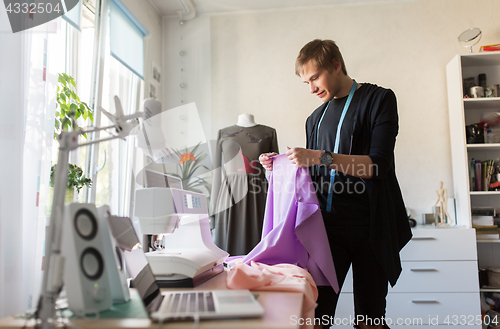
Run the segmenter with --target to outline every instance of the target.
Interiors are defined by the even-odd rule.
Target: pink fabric
[[[318,295],[317,287],[310,273],[306,270],[300,267],[290,264],[266,265],[261,263],[257,263],[252,261],[250,265],[243,263],[238,263],[229,270],[227,277],[227,287],[231,289],[244,289],[266,291],[282,291],[299,292],[303,293],[302,314],[296,316],[304,318],[311,318],[311,323],[313,323],[314,317],[314,312]],[[312,328],[313,326],[304,325],[300,328],[307,329]]]

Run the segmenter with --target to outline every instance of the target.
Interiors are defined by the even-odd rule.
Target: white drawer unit
[[[413,230],[413,236],[411,242],[404,247],[400,254],[402,261],[439,261],[462,260],[477,260],[477,256],[475,236],[475,230],[471,229],[456,229],[450,228],[432,229],[423,228]]]
[[[392,288],[390,288],[390,292],[455,292],[459,291],[464,292],[478,292],[478,273],[476,261],[423,261],[421,262],[402,262],[402,272],[396,285]]]
[[[387,298],[387,318],[391,319],[393,323],[397,323],[397,319],[402,319],[407,322],[410,318],[414,324],[418,324],[420,320],[422,324],[428,324],[432,325],[435,318],[437,324],[444,324],[451,323],[456,317],[458,325],[461,317],[464,317],[464,325],[467,319],[474,319],[480,314],[479,303],[479,293],[390,293]]]
[[[481,328],[479,287],[475,230],[464,228],[418,228],[413,230],[413,238],[401,252],[402,272],[397,283],[393,288],[389,286],[389,293],[387,299],[387,316],[392,322],[391,328],[405,329],[417,326],[421,328],[448,328],[453,327],[470,329],[475,328]],[[354,317],[352,286],[352,268],[346,277],[339,300],[336,313],[336,320],[339,325],[332,328],[352,328],[352,325],[342,323]]]

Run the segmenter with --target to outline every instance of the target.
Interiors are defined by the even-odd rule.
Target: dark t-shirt
[[[331,212],[326,212],[328,195],[330,183],[330,169],[323,166],[311,167],[311,175],[314,183],[317,187],[318,200],[325,219],[325,223],[330,224],[367,225],[369,221],[370,211],[368,194],[364,179],[351,176],[337,171],[333,187],[332,208]],[[316,109],[307,120],[306,127],[308,139],[308,148],[323,150],[333,152],[339,120],[348,96],[336,99],[332,99],[327,107],[323,105]],[[368,95],[378,89],[375,85],[363,83],[355,93],[344,119],[340,135],[339,154],[352,154],[353,134],[359,108],[367,107],[396,106],[396,103],[389,100],[385,97],[377,104],[372,103],[373,98]],[[316,143],[318,122],[326,109],[325,113],[319,129],[319,137]],[[355,170],[359,172],[367,168],[359,167]],[[364,143],[370,141],[360,141]]]

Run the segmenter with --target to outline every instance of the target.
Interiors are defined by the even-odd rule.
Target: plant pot
[[[54,193],[54,189],[53,187],[49,187],[49,188],[46,200],[46,216],[50,216],[52,207]],[[65,195],[65,204],[73,202],[74,196],[74,189],[67,189]]]

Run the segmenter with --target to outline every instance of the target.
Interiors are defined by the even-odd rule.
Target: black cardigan
[[[356,155],[368,155],[375,166],[374,175],[365,181],[369,197],[370,211],[370,243],[378,260],[382,265],[389,283],[394,286],[402,270],[399,253],[412,236],[400,188],[395,174],[394,151],[395,143],[398,132],[398,119],[396,98],[392,90],[364,82],[361,87],[357,90],[355,96],[358,100],[359,106],[348,109],[356,111],[353,125],[352,142],[349,150],[340,149],[338,153]],[[327,102],[316,109],[307,120],[306,124],[307,142],[307,148],[314,149],[316,144],[316,129]],[[321,127],[325,127],[324,121]]]

